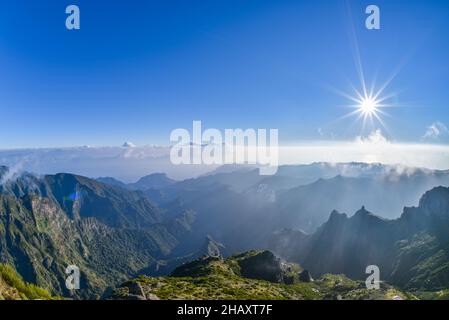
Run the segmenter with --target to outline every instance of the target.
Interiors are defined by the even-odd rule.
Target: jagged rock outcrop
[[[169,277],[155,277],[140,276],[127,282],[113,290],[110,299],[136,299],[136,295],[129,288],[131,284],[138,283],[137,288],[142,288],[148,300],[150,293],[162,299],[219,299],[223,300],[236,299],[292,299],[296,300],[313,299],[332,299],[337,296],[341,299],[392,299],[392,297],[400,297],[404,299],[413,299],[414,296],[383,283],[379,290],[367,290],[364,281],[353,281],[342,275],[325,275],[319,278],[312,283],[294,281],[288,284],[283,283],[266,281],[267,276],[266,269],[260,268],[265,271],[259,274],[263,278],[245,277],[240,267],[242,261],[252,261],[261,266],[266,264],[279,266],[273,253],[266,251],[250,251],[224,259],[216,257],[203,257],[187,263],[179,268]],[[286,262],[281,262],[282,272],[292,272],[297,274],[299,266]]]
[[[363,207],[351,217],[333,210],[328,220],[315,233],[298,237],[293,231],[283,232],[277,235],[273,235],[269,242],[275,251],[283,257],[299,263],[315,274],[319,275],[327,273],[344,274],[356,279],[366,279],[366,266],[375,265],[379,267],[381,272],[381,279],[409,288],[420,289],[439,289],[449,287],[449,240],[448,236],[449,228],[449,188],[443,187],[437,187],[425,193],[420,200],[418,207],[405,208],[400,218],[393,220],[384,219],[371,213]]]
[[[261,279],[266,280],[270,282],[282,282],[283,278],[283,272],[280,259],[273,254],[272,252],[268,251],[263,251],[259,252],[253,252],[253,254],[247,254],[243,257],[236,256],[240,267],[240,271],[242,276],[248,278]]]
[[[226,250],[225,246],[221,243],[216,241],[209,235],[207,235],[205,242],[202,249],[200,251],[202,254],[210,256],[214,256],[221,257],[226,255]]]
[[[303,271],[299,273],[298,278],[299,281],[304,282],[313,282],[313,279],[309,271],[307,270],[303,270]]]
[[[142,301],[146,299],[146,296],[141,284],[138,282],[133,282],[129,284],[128,287],[129,294],[142,297]]]

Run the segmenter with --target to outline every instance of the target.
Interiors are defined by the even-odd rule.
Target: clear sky
[[[0,148],[90,145],[119,145],[127,140],[138,144],[168,144],[170,131],[178,127],[191,128],[192,120],[202,120],[204,127],[225,128],[278,128],[281,142],[308,141],[328,139],[349,140],[379,128],[388,139],[404,142],[419,142],[430,125],[435,124],[439,135],[448,134],[444,126],[449,126],[449,1],[348,0],[292,1],[232,0],[132,1],[70,0],[0,1]],[[397,75],[385,90],[385,95],[396,93],[391,102],[401,107],[387,109],[389,117],[383,116],[388,132],[378,122],[361,132],[361,122],[352,117],[335,121],[352,110],[342,106],[353,103],[329,88],[351,93],[350,83],[361,89],[355,61],[358,46],[366,81],[370,83],[376,77],[378,87],[396,71]],[[81,30],[71,32],[65,28],[65,7],[70,4],[79,5],[81,12]],[[366,7],[374,3],[381,8],[381,30],[367,30],[364,25]]]

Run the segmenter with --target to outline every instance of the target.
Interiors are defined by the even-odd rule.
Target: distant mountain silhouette
[[[155,174],[148,175],[139,179],[136,183],[128,184],[128,187],[132,189],[139,190],[157,189],[164,188],[171,185],[175,183],[176,181],[167,177],[168,176],[164,173],[153,173]]]
[[[363,207],[350,217],[345,214],[333,211],[328,220],[313,234],[307,235],[299,231],[282,230],[273,234],[269,245],[274,251],[292,261],[299,262],[315,274],[334,273],[342,273],[351,277],[361,279],[366,278],[365,270],[368,265],[376,265],[380,268],[382,279],[409,289],[440,289],[449,287],[449,188],[437,187],[423,194],[417,207],[409,207],[405,208],[400,218],[393,220],[383,219],[369,212]]]

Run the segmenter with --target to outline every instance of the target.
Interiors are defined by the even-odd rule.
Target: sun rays
[[[351,101],[352,103],[344,106],[354,109],[356,109],[344,115],[337,120],[339,120],[354,116],[356,122],[362,121],[362,132],[369,126],[369,130],[373,130],[381,126],[387,133],[389,130],[384,120],[385,117],[390,115],[386,111],[387,108],[396,107],[396,105],[390,101],[397,95],[393,93],[389,94],[383,94],[388,85],[389,81],[384,84],[376,91],[374,83],[369,90],[366,86],[366,80],[361,81],[361,90],[358,90],[353,87],[354,92],[352,95],[339,91],[335,91],[340,95]]]
[[[346,92],[338,89],[332,88],[334,92],[348,100],[350,103],[343,106],[354,109],[353,110],[336,119],[338,121],[352,117],[355,117],[354,124],[346,126],[346,130],[355,125],[361,124],[361,132],[365,132],[369,128],[369,132],[381,128],[389,134],[389,130],[384,120],[389,115],[386,111],[387,108],[396,107],[400,106],[393,102],[397,96],[397,92],[387,92],[391,83],[395,79],[404,63],[399,64],[381,83],[376,83],[378,78],[378,73],[376,72],[370,77],[366,77],[363,61],[349,4],[347,2],[347,7],[350,24],[349,25],[349,36],[351,44],[354,63],[359,85],[355,87],[353,83],[349,82],[349,86],[352,91]]]

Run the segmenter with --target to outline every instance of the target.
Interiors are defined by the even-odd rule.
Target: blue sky
[[[0,1],[0,148],[89,145],[119,145],[125,141],[132,141],[136,144],[168,144],[170,131],[178,127],[191,128],[192,120],[202,120],[204,127],[225,128],[278,128],[281,142],[330,139],[349,140],[380,127],[389,140],[419,142],[428,126],[436,122],[449,126],[449,44],[447,40],[449,28],[449,1],[394,1],[323,0],[319,1],[235,1],[231,0],[189,1],[126,1],[74,0]],[[400,70],[385,92],[398,93],[392,102],[402,107],[388,109],[389,117],[384,118],[388,132],[377,123],[363,131],[354,117],[335,121],[352,110],[341,106],[352,103],[328,88],[332,87],[351,93],[350,82],[359,87],[354,57],[356,38],[365,75],[368,83],[377,75],[379,85],[400,65]],[[79,5],[81,12],[81,31],[68,31],[65,27],[65,7],[70,4]],[[364,26],[365,6],[375,4],[381,8],[381,30],[367,30]]]

